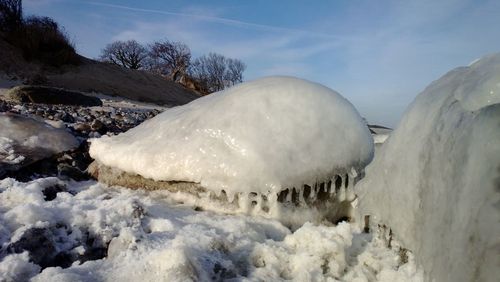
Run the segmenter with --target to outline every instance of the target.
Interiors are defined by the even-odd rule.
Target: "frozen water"
[[[321,85],[292,77],[269,77],[238,85],[222,92],[206,96],[183,106],[170,109],[135,128],[117,136],[93,139],[90,150],[91,156],[102,164],[156,180],[168,180],[193,182],[218,193],[223,189],[233,199],[234,194],[256,192],[266,195],[270,192],[278,192],[287,188],[303,189],[304,184],[312,185],[321,182],[328,182],[334,175],[348,173],[353,168],[359,170],[372,160],[373,152],[373,141],[367,128],[355,108],[339,94]]]
[[[386,224],[392,228],[396,237],[407,247],[412,250],[424,269],[426,278],[430,281],[496,281],[500,275],[498,264],[499,255],[500,213],[499,207],[500,199],[499,187],[500,171],[500,54],[495,54],[474,62],[470,66],[454,69],[430,85],[414,101],[398,126],[378,152],[373,163],[366,168],[366,177],[356,185],[355,190],[359,196],[360,216],[371,215],[370,222]]]
[[[13,164],[18,164],[29,160],[25,157],[38,158],[48,157],[52,154],[71,149],[78,146],[78,141],[69,133],[61,129],[57,129],[43,122],[38,121],[34,119],[24,117],[19,115],[0,113],[0,163]]]

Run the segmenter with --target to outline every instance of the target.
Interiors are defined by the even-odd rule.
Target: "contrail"
[[[81,3],[99,6],[115,8],[125,10],[141,12],[146,13],[152,13],[175,16],[193,18],[201,20],[233,26],[247,28],[270,31],[275,32],[283,32],[298,33],[306,35],[331,38],[336,38],[329,34],[313,32],[305,30],[288,28],[260,24],[254,23],[231,19],[227,18],[203,15],[185,13],[173,12],[161,10],[138,8],[121,5],[111,4],[99,2],[89,1],[85,1]]]

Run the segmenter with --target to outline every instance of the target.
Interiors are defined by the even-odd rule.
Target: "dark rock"
[[[92,123],[90,127],[93,131],[96,131],[102,134],[106,132],[106,128],[105,124],[100,121],[101,120],[95,119]]]
[[[33,228],[24,232],[21,238],[17,241],[9,245],[6,252],[11,253],[21,253],[24,251],[29,251],[30,260],[39,265],[43,268],[51,266],[54,266],[53,259],[55,258],[57,249],[53,240],[50,231],[44,228]]]
[[[25,85],[27,86],[18,86],[11,89],[7,92],[8,99],[20,103],[29,103],[52,104],[74,105],[85,106],[102,106],[102,101],[98,98],[84,95],[83,93],[58,88],[42,86]]]
[[[73,126],[73,127],[76,131],[85,132],[90,132],[91,128],[91,126],[86,123],[78,123]]]
[[[81,181],[90,179],[90,178],[87,173],[84,172],[77,168],[67,164],[63,163],[57,165],[58,174],[59,178],[63,179],[64,180],[73,179],[77,181]]]
[[[62,185],[58,184],[56,184],[51,186],[45,187],[42,191],[42,192],[44,196],[44,200],[46,201],[50,201],[54,200],[57,196],[57,193],[66,191],[66,187]]]
[[[74,261],[78,260],[82,263],[89,260],[95,260],[104,258],[107,253],[108,244],[103,242],[100,238],[87,231],[77,232],[83,236],[70,236],[74,231],[63,224],[57,224],[56,226],[45,228],[32,228],[25,231],[22,235],[20,239],[15,242],[9,244],[2,252],[7,254],[16,253],[20,253],[27,251],[32,262],[42,267],[42,269],[49,267],[59,267],[66,268],[72,265]],[[83,246],[86,251],[82,254],[78,253],[74,249],[79,246]]]
[[[10,108],[7,102],[6,102],[2,100],[0,100],[0,112],[5,112],[9,110]]]

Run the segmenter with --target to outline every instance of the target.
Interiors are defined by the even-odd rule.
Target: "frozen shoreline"
[[[322,281],[337,279],[344,281],[422,281],[410,254],[407,264],[402,261],[399,247],[393,241],[391,249],[387,248],[387,241],[378,237],[380,231],[374,230],[374,234],[364,234],[355,224],[341,223],[337,226],[307,223],[293,233],[276,220],[240,215],[229,215],[197,210],[192,207],[174,201],[170,193],[163,191],[149,192],[110,187],[92,181],[82,182],[62,182],[55,178],[45,178],[22,184],[12,179],[0,180],[0,241],[2,248],[0,255],[0,280],[14,281],[31,278],[35,281],[110,281],[114,280],[169,281],[190,281],[228,279],[239,281],[277,280],[284,279]],[[52,259],[63,254],[75,262],[64,268],[53,266],[47,267],[40,273],[40,267],[29,261],[29,254],[11,246],[22,246],[33,253],[47,253],[44,263],[50,265]],[[33,245],[16,243],[35,227],[43,231],[46,244]],[[43,191],[56,184],[65,187],[50,201],[45,200]],[[105,257],[80,263],[99,247],[106,249]]]

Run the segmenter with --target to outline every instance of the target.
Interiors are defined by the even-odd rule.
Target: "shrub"
[[[80,58],[76,53],[74,47],[70,42],[67,35],[52,18],[46,17],[31,16],[24,20],[22,25],[8,32],[6,36],[7,41],[20,50],[24,58],[28,61],[38,61],[46,65],[57,67],[68,64],[79,64]]]

